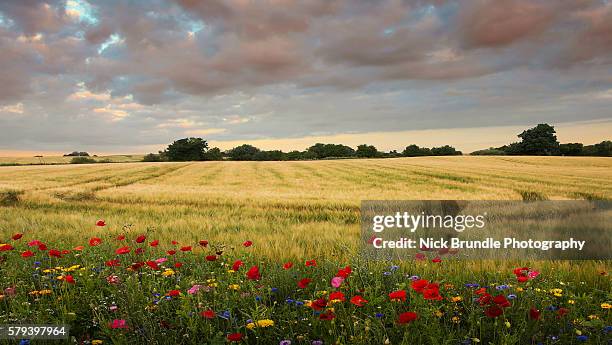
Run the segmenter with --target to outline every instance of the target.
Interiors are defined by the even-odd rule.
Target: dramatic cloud
[[[602,0],[483,0],[465,1],[389,0],[379,1],[357,0],[208,0],[153,0],[149,1],[89,0],[4,0],[0,4],[0,149],[69,149],[81,145],[107,151],[158,146],[178,136],[197,135],[218,140],[245,140],[384,131],[512,125],[528,125],[545,120],[552,123],[610,119],[612,76],[612,3]]]

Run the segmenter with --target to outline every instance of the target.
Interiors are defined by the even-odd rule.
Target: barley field
[[[55,343],[70,344],[272,344],[546,344],[609,343],[612,326],[612,285],[609,261],[453,261],[429,251],[417,259],[402,261],[365,261],[356,254],[360,228],[360,200],[383,199],[452,199],[475,200],[610,199],[612,195],[612,159],[606,158],[521,157],[425,157],[396,159],[275,162],[225,162],[137,163],[1,167],[0,177],[0,324],[46,324],[70,326],[69,336]],[[22,335],[20,344],[30,344],[27,334]]]
[[[17,191],[18,202],[4,201],[8,207],[0,207],[0,231],[4,234],[14,231],[34,232],[42,239],[59,238],[68,242],[77,240],[101,217],[114,226],[130,224],[154,233],[162,240],[176,239],[192,241],[202,237],[229,242],[255,236],[266,243],[266,255],[272,257],[302,257],[332,253],[350,253],[360,230],[359,206],[361,200],[384,199],[412,200],[433,199],[511,200],[524,198],[549,199],[599,199],[612,197],[612,160],[604,158],[524,157],[467,157],[432,157],[392,159],[276,162],[223,162],[141,163],[12,167],[0,167],[0,192]]]
[[[46,156],[40,157],[30,156],[28,157],[0,157],[0,166],[21,165],[26,165],[39,164],[43,165],[58,164],[69,164],[73,157],[67,156]],[[144,155],[103,155],[101,156],[89,157],[98,161],[102,161],[116,163],[136,162],[141,161]]]

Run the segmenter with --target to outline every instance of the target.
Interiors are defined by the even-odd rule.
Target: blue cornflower
[[[292,299],[288,298],[287,298],[285,302],[289,304],[296,302]]]
[[[507,285],[500,285],[495,288],[500,291],[503,290],[507,289],[510,287]]]
[[[381,313],[380,313],[376,313],[375,316],[377,318],[381,318],[385,315]]]
[[[382,275],[386,276],[390,276],[391,274],[391,272],[386,271],[382,273],[384,274]]]
[[[511,300],[512,300],[516,298],[517,296],[514,294],[510,294],[506,297]]]
[[[578,337],[577,335],[577,340],[583,342],[588,340],[588,336],[584,335],[579,335]]]
[[[399,269],[399,266],[395,265],[392,265],[390,268],[391,271],[395,271]]]

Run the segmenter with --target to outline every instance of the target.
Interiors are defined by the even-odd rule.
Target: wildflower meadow
[[[501,263],[481,263],[479,269],[467,271],[461,267],[466,263],[453,261],[436,252],[425,251],[412,260],[400,262],[369,262],[356,257],[340,262],[330,257],[308,258],[302,261],[260,260],[257,253],[267,245],[256,238],[246,239],[241,243],[217,243],[202,239],[193,243],[157,240],[154,233],[141,232],[138,227],[112,227],[103,220],[97,220],[78,246],[39,241],[33,233],[15,233],[1,245],[0,282],[0,324],[44,323],[70,326],[68,343],[89,344],[125,344],[140,343],[163,344],[241,343],[258,344],[546,344],[609,343],[612,333],[610,278],[604,263],[585,263],[578,274],[573,273],[579,264],[566,263],[564,267],[547,263],[512,266]]]

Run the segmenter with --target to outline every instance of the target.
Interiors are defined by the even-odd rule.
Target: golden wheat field
[[[353,251],[360,229],[359,207],[361,200],[384,199],[465,199],[482,200],[534,198],[561,199],[610,198],[612,194],[612,158],[520,157],[478,157],[460,156],[362,160],[299,161],[291,162],[215,162],[149,163],[0,167],[0,188],[3,205],[0,209],[0,230],[3,236],[15,232],[34,232],[37,237],[77,243],[98,219],[104,219],[116,229],[130,223],[137,232],[148,231],[163,240],[195,241],[205,238],[219,242],[240,243],[243,239],[256,237],[260,243],[265,243],[265,255],[271,257],[306,257],[332,253],[344,255]]]

